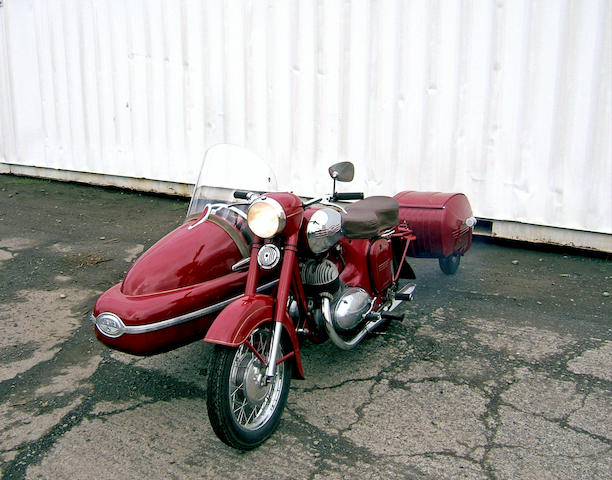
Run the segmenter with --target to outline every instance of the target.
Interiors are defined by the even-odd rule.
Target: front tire
[[[285,361],[277,365],[274,377],[268,383],[264,383],[266,368],[245,343],[244,344],[237,348],[216,345],[212,357],[208,376],[207,397],[208,416],[212,427],[218,437],[229,446],[242,450],[250,450],[262,444],[278,428],[287,398],[291,377],[291,362]],[[270,327],[260,326],[253,331],[248,341],[263,358],[268,358],[272,334]],[[279,349],[279,358],[284,355],[280,344]]]

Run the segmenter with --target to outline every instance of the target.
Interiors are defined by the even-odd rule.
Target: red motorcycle
[[[475,220],[465,195],[421,192],[400,192],[395,197],[375,196],[364,199],[361,193],[337,193],[336,182],[351,182],[355,170],[350,162],[337,163],[328,169],[334,185],[331,196],[306,200],[292,193],[277,193],[274,173],[253,154],[237,146],[219,145],[208,150],[184,224],[162,239],[138,259],[121,283],[111,288],[98,299],[91,317],[99,340],[113,348],[141,356],[163,352],[199,339],[215,344],[208,375],[207,402],[209,419],[217,436],[230,446],[244,450],[257,447],[274,432],[280,421],[292,378],[304,378],[299,342],[305,337],[317,344],[329,339],[341,349],[351,349],[371,333],[404,316],[396,311],[403,301],[412,300],[414,272],[406,260],[409,256],[438,258],[443,273],[455,274],[462,255],[470,248]]]

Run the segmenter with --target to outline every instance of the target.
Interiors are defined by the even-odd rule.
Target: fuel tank
[[[472,230],[466,221],[472,217],[472,209],[466,196],[461,193],[453,193],[404,191],[393,196],[399,203],[399,223],[406,223],[414,232],[416,239],[410,243],[407,254],[412,257],[441,258],[451,255],[462,255],[470,248],[472,241]]]
[[[222,218],[215,218],[211,215],[209,219],[196,225],[197,220],[188,221],[157,242],[134,263],[123,281],[102,294],[95,304],[92,320],[97,338],[110,347],[133,354],[146,355],[166,351],[203,337],[218,313],[227,303],[242,293],[246,282],[246,271],[232,272],[232,266],[248,254],[248,247],[240,232]]]

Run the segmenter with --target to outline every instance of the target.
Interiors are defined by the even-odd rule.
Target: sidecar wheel
[[[448,275],[455,274],[459,266],[461,258],[459,255],[452,254],[446,257],[439,258],[439,265],[442,272]]]
[[[217,345],[214,350],[208,375],[207,394],[207,405],[210,422],[217,436],[229,446],[242,450],[250,450],[262,444],[278,427],[287,398],[291,377],[291,363],[286,361],[277,365],[275,377],[267,385],[262,385],[259,379],[265,376],[265,368],[250,349],[245,345],[235,348]],[[249,341],[264,359],[269,355],[271,333],[270,329],[260,327],[251,334]],[[279,347],[279,358],[284,355]]]

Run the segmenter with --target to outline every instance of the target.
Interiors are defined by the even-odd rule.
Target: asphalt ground
[[[404,322],[394,322],[385,334],[370,338],[348,353],[329,344],[303,346],[306,381],[293,381],[281,427],[265,445],[247,454],[233,450],[218,441],[207,420],[205,398],[207,369],[212,348],[201,341],[155,357],[135,357],[109,350],[96,341],[88,317],[97,295],[119,281],[137,256],[183,220],[187,201],[109,189],[0,175],[0,478],[105,479],[227,478],[238,479],[424,479],[612,479],[612,261],[571,252],[547,251],[477,240],[454,276],[443,275],[434,259],[412,262],[418,278],[414,301],[406,305]]]

